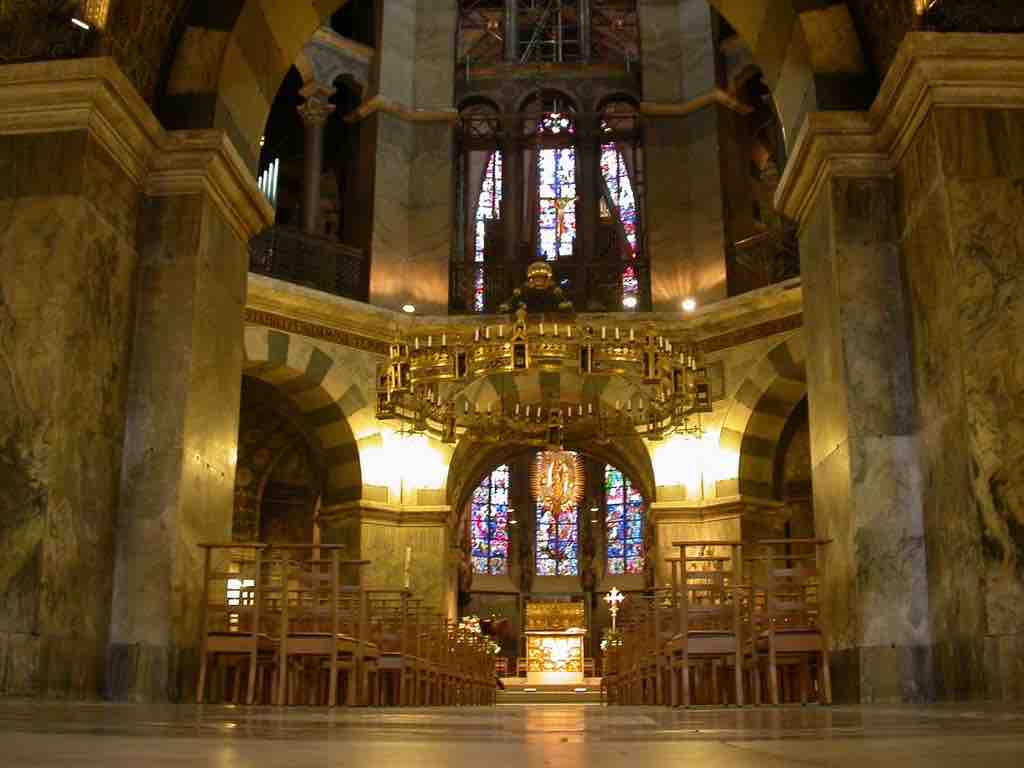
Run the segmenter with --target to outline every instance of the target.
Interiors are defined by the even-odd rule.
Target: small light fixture
[[[408,313],[406,314],[411,314],[416,312],[416,307],[410,303],[405,303],[402,308],[403,312]]]
[[[682,303],[682,308],[684,312],[690,313],[694,312],[697,307],[697,303],[695,299],[691,297],[685,298]]]
[[[624,308],[631,310],[635,309],[638,303],[637,298],[633,296],[624,297],[622,303]]]
[[[79,28],[87,31],[91,29],[89,24],[75,17],[72,16],[71,23]]]

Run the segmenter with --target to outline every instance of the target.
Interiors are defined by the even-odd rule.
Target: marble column
[[[796,145],[776,200],[782,212],[800,221],[815,514],[818,535],[833,538],[823,575],[827,608],[825,619],[835,646],[833,680],[840,698],[864,701],[957,700],[987,696],[1009,700],[1024,699],[1024,671],[1020,664],[1024,551],[1016,532],[1024,519],[1019,440],[1018,375],[1012,371],[1021,333],[1019,275],[1024,123],[1024,55],[1017,37],[912,33],[903,42],[872,111],[810,117]]]
[[[109,626],[115,522],[121,465],[138,254],[135,245],[139,188],[159,125],[142,100],[110,59],[87,59],[4,66],[0,93],[0,443],[0,687],[0,695],[94,698],[100,693]]]
[[[110,698],[143,701],[184,700],[193,694],[198,666],[203,564],[199,542],[230,541],[231,536],[243,350],[241,345],[246,289],[249,238],[272,221],[272,212],[233,146],[221,132],[168,133],[153,159],[141,199],[137,238],[140,262],[132,359],[128,376],[127,429],[121,477],[106,693]]]
[[[308,234],[317,234],[319,230],[319,222],[321,187],[321,181],[323,170],[323,144],[326,122],[336,107],[327,100],[336,92],[335,88],[312,82],[303,87],[300,92],[306,101],[297,108],[305,128],[304,161],[303,213],[303,230]]]

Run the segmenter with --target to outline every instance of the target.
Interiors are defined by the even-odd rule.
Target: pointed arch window
[[[635,574],[642,573],[644,556],[643,547],[643,497],[632,485],[622,472],[608,464],[605,469],[605,482],[607,549],[606,553],[607,571],[608,575]]]
[[[493,151],[490,156],[484,172],[474,218],[474,261],[476,265],[474,275],[474,311],[483,312],[485,308],[485,281],[484,268],[487,228],[488,222],[501,218],[503,161],[501,151]]]
[[[542,147],[537,154],[538,190],[538,237],[537,254],[539,258],[550,261],[573,256],[576,237],[576,202],[577,196],[576,153],[575,146]],[[542,135],[558,138],[574,134],[574,124],[567,114],[552,111],[539,120],[538,131]]]
[[[509,548],[508,527],[509,467],[501,464],[483,479],[472,495],[470,514],[471,536],[471,551],[474,573],[485,575],[505,575],[508,571],[508,552]]]

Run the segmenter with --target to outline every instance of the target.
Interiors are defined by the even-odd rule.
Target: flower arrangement
[[[602,651],[606,652],[610,648],[622,647],[622,636],[618,631],[614,631],[610,629],[606,629],[603,634],[600,646]]]
[[[484,636],[481,625],[480,617],[471,614],[460,619],[458,626],[459,630],[482,636]],[[498,654],[502,647],[492,639],[487,638],[490,644],[491,649],[493,653]]]

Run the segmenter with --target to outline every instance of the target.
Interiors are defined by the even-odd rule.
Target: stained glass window
[[[643,566],[643,498],[621,471],[609,465],[605,469],[605,485],[607,544],[607,572],[611,575],[642,573]]]
[[[538,151],[538,195],[539,217],[538,257],[551,261],[563,257],[572,257],[576,235],[576,148],[571,147],[543,148]],[[574,129],[571,120],[563,114],[554,112],[542,118],[538,126],[541,133],[550,135],[571,134]]]
[[[507,573],[509,540],[508,529],[509,470],[507,465],[501,465],[483,479],[472,495],[470,515],[471,535],[471,554],[475,573],[486,575],[502,575]]]
[[[579,509],[575,502],[557,514],[543,504],[538,502],[537,509],[536,550],[535,563],[537,576],[578,575],[578,527]]]
[[[615,212],[621,225],[623,235],[628,246],[631,258],[635,258],[638,250],[637,229],[637,206],[629,171],[625,158],[614,143],[603,143],[601,153],[601,167],[609,209]],[[633,265],[628,265],[624,268],[622,281],[623,298],[637,297],[639,292],[639,283],[636,270]],[[611,130],[606,122],[603,129]]]
[[[482,313],[485,309],[484,264],[487,222],[500,217],[502,198],[502,181],[503,163],[501,153],[496,151],[491,154],[483,177],[480,194],[475,214],[474,245],[474,260],[476,264],[474,279],[474,310]]]

